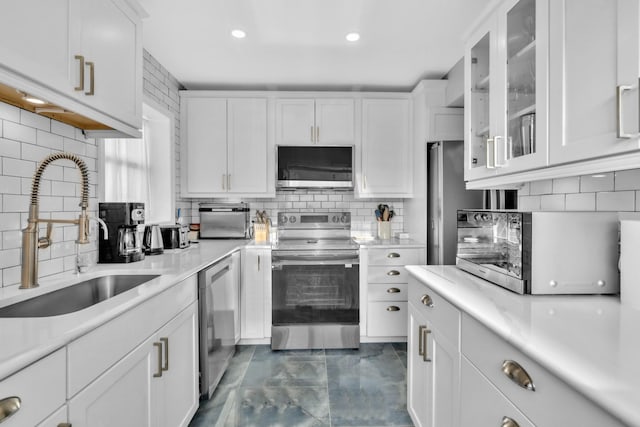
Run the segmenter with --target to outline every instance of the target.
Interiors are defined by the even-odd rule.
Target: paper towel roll
[[[620,235],[620,291],[621,303],[632,308],[640,310],[640,220],[621,220]]]

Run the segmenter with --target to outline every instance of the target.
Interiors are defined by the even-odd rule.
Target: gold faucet
[[[63,152],[49,155],[40,164],[33,178],[27,227],[22,231],[22,258],[21,281],[20,289],[38,288],[38,249],[48,247],[51,243],[52,223],[78,224],[78,238],[75,243],[82,244],[89,243],[88,235],[89,231],[89,217],[87,213],[89,193],[88,168],[82,159],[73,154]],[[81,174],[81,200],[80,204],[81,212],[78,219],[44,219],[38,218],[39,212],[38,196],[41,177],[46,167],[52,162],[61,159],[72,160],[77,166]],[[47,223],[47,232],[46,237],[39,237],[39,223]]]

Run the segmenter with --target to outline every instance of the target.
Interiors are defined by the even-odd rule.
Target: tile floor
[[[382,344],[361,344],[360,350],[327,350],[271,351],[270,346],[238,346],[237,351],[211,400],[202,402],[189,427],[317,427],[356,426],[360,427],[413,426],[406,409],[406,343],[386,343]]]

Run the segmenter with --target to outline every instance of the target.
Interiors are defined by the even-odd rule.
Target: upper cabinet
[[[137,12],[124,0],[26,0],[9,4],[2,11],[7,18],[0,28],[0,38],[11,41],[0,45],[1,69],[7,70],[0,77],[0,82],[40,97],[62,109],[73,111],[86,117],[76,124],[72,118],[64,120],[68,112],[55,117],[79,127],[86,122],[88,130],[115,128],[136,137],[142,122],[142,25]],[[16,103],[11,95],[2,93],[4,101]],[[92,127],[91,121],[96,121],[103,126]],[[24,26],[28,21],[30,30],[25,31]]]
[[[467,43],[465,58],[465,88],[467,103],[465,113],[465,164],[465,179],[470,180],[536,168],[547,164],[547,125],[546,120],[548,108],[547,95],[547,63],[548,5],[547,0],[509,0],[500,6],[476,31]]]
[[[505,0],[485,19],[467,42],[465,57],[465,179],[470,182],[468,188],[515,185],[521,182],[635,168],[640,158],[640,112],[638,107],[640,66],[639,2],[634,0],[609,1],[605,0]]]
[[[283,145],[303,145],[310,144],[333,145],[356,145],[357,137],[356,133],[355,106],[355,99],[335,99],[281,98],[276,100],[276,144]]]
[[[361,168],[358,181],[358,196],[363,198],[374,197],[390,197],[397,198],[413,196],[412,175],[413,177],[411,139],[411,104],[409,98],[364,98],[362,102],[362,135]]]
[[[274,160],[272,150],[268,150],[267,119],[267,98],[222,98],[203,95],[195,91],[181,92],[182,170],[182,194],[186,197],[228,197],[240,195],[250,197],[273,196],[274,192],[273,168],[268,167]]]

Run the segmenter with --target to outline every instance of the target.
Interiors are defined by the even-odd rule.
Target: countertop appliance
[[[232,269],[233,268],[232,257],[227,258],[198,273],[199,335],[200,394],[202,399],[210,399],[235,352],[235,320],[238,307],[238,297],[237,290],[234,291]]]
[[[613,294],[619,292],[618,259],[618,216],[616,212],[529,212],[510,210],[458,210],[457,215],[457,254],[456,263],[459,268],[519,294]]]
[[[235,239],[245,239],[249,237],[249,206],[245,203],[201,203],[199,208],[200,222],[200,238]]]
[[[177,224],[173,225],[160,225],[161,230],[163,245],[164,249],[181,249],[185,248],[189,246],[188,233],[188,227]]]
[[[145,210],[144,203],[124,202],[103,202],[98,204],[98,212],[99,218],[103,220],[107,226],[108,232],[108,239],[104,240],[104,231],[100,226],[99,230],[98,247],[98,263],[126,263],[138,261],[144,259],[144,255],[141,238],[141,234],[138,231],[138,226],[144,224],[145,216]]]
[[[145,226],[143,238],[143,245],[145,254],[149,255],[153,255],[162,254],[164,251],[164,246],[160,226],[157,224],[151,224]]]
[[[273,350],[288,349],[331,348],[359,348],[359,246],[350,238],[351,220],[349,212],[317,213],[280,212],[278,216],[278,240],[272,251],[272,333],[271,346]]]
[[[354,146],[287,146],[281,145],[276,147],[277,170],[276,187],[282,189],[311,188],[327,188],[347,190],[352,190],[354,186]]]

